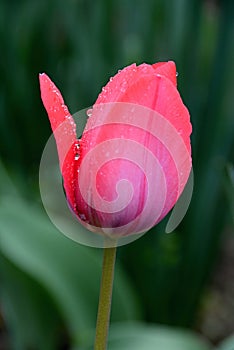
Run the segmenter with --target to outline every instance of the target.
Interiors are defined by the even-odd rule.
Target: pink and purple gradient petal
[[[41,96],[49,117],[52,129],[56,140],[61,170],[64,181],[64,186],[68,202],[79,221],[91,231],[102,232],[112,235],[127,235],[146,231],[160,221],[176,203],[188,179],[191,167],[191,155],[190,136],[192,129],[188,110],[184,105],[176,86],[176,67],[174,61],[156,63],[152,65],[144,64],[137,66],[133,64],[118,72],[107,84],[102,90],[93,106],[91,115],[88,119],[81,140],[77,140],[75,123],[64,102],[60,92],[46,74],[40,75]]]

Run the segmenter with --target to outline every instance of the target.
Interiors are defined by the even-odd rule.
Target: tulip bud
[[[191,156],[190,135],[192,130],[188,110],[184,105],[176,87],[176,66],[172,61],[166,63],[131,65],[118,72],[103,89],[93,107],[88,110],[88,119],[81,138],[77,140],[75,123],[67,108],[59,91],[45,73],[40,75],[41,94],[43,102],[48,114],[57,145],[61,171],[63,178],[66,196],[69,206],[81,224],[91,231],[104,234],[115,238],[145,232],[162,220],[175,204],[182,192],[188,179],[191,168]]]

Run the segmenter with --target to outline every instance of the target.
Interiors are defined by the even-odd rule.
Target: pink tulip
[[[76,132],[76,126],[58,89],[45,73],[40,75],[41,98],[48,114],[57,145],[61,171],[68,204],[80,222],[91,231],[102,233],[116,237],[144,232],[148,230],[159,222],[173,207],[181,194],[188,179],[191,168],[191,155],[190,136],[192,128],[188,111],[184,105],[176,87],[176,68],[174,62],[170,61],[151,65],[143,64],[137,66],[133,64],[118,72],[102,90],[92,108],[88,113],[89,117],[81,139],[77,139]]]

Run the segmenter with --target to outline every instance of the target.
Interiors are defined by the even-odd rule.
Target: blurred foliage
[[[109,343],[108,345],[111,350],[143,350],[141,349],[148,350],[158,349],[171,350],[210,350],[211,346],[201,338],[197,337],[191,332],[186,331],[177,329],[172,329],[168,327],[158,326],[147,326],[143,324],[134,324],[129,323],[127,324],[121,323],[123,324],[115,324],[112,328],[111,326]]]
[[[224,340],[216,350],[233,350],[234,348],[234,336],[232,336]]]
[[[0,153],[4,166],[0,166],[0,303],[4,321],[6,325],[11,349],[76,349],[91,344],[95,322],[100,275],[101,251],[74,244],[57,232],[43,212],[38,189],[38,168],[42,151],[51,132],[46,114],[40,100],[38,81],[38,73],[44,71],[49,74],[60,88],[72,113],[93,104],[102,87],[117,70],[133,62],[139,63],[173,59],[177,63],[178,77],[178,87],[190,111],[193,125],[192,145],[195,182],[193,197],[188,213],[176,233],[165,235],[165,224],[168,218],[146,235],[130,245],[119,248],[118,258],[123,265],[117,269],[113,306],[113,322],[140,319],[174,326],[193,327],[196,323],[196,317],[204,287],[207,283],[215,265],[224,231],[233,226],[233,208],[234,120],[233,116],[234,72],[233,68],[234,46],[234,4],[233,0],[212,1],[190,0],[155,0],[141,1],[87,0],[11,1],[1,0],[0,5]],[[208,345],[175,329],[149,328],[145,325],[113,325],[110,340],[110,349],[135,349],[144,343],[144,349],[209,349]],[[233,339],[228,339],[219,349],[232,350]]]
[[[15,194],[2,194],[0,218],[1,225],[0,232],[1,265],[0,276],[2,283],[0,296],[2,303],[3,312],[6,317],[6,321],[17,349],[32,349],[37,344],[36,349],[53,349],[51,342],[58,342],[59,326],[66,331],[74,344],[79,344],[87,330],[95,328],[95,323],[98,300],[101,271],[101,250],[85,247],[74,243],[57,232],[44,213],[35,205],[30,204]],[[112,319],[114,321],[138,319],[140,313],[140,309],[137,303],[135,294],[122,270],[117,265],[115,281]],[[4,170],[2,167],[0,180],[1,184],[5,184]],[[66,327],[62,328],[61,315]]]

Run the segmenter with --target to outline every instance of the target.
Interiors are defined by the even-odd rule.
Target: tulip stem
[[[97,318],[96,329],[96,334],[94,350],[105,350],[107,345],[110,315],[112,295],[115,262],[116,258],[116,246],[111,248],[104,248],[103,257],[102,276],[100,290],[99,302]]]

